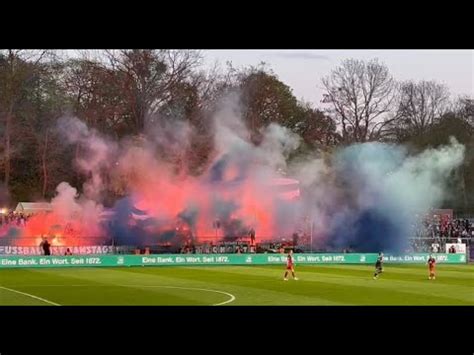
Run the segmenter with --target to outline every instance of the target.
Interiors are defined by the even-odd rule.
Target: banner
[[[0,268],[16,268],[27,267],[31,268],[52,267],[74,267],[91,266],[95,267],[118,266],[142,266],[151,265],[156,266],[173,265],[265,265],[278,264],[282,265],[286,263],[286,254],[226,254],[218,255],[188,254],[160,254],[158,255],[107,255],[85,256],[0,256]],[[296,265],[309,264],[374,264],[377,258],[377,254],[294,254]],[[430,254],[418,254],[390,255],[384,256],[385,263],[426,263]],[[466,263],[466,254],[436,254],[435,257],[438,263]]]
[[[430,253],[411,253],[413,254],[393,255],[384,255],[384,262],[389,264],[390,263],[405,263],[420,264],[427,263]],[[467,263],[466,254],[445,254],[440,253],[436,254],[431,254],[435,259],[437,263],[450,263],[454,264],[459,263]]]
[[[91,246],[53,246],[50,248],[52,256],[60,256],[64,255],[68,247],[73,255],[85,255],[108,254],[112,254],[129,251],[133,249],[132,247],[122,246],[100,245],[102,246],[95,245]],[[227,253],[231,254],[235,253],[238,247],[242,253],[248,253],[246,252],[255,253],[255,246],[249,246],[248,244],[226,243],[227,244],[212,247],[208,245],[196,246],[196,252],[199,254],[207,254],[211,253],[215,254],[220,253]],[[40,256],[44,255],[42,248],[38,246],[0,246],[0,255],[35,255]]]
[[[442,218],[454,219],[453,218],[453,209],[433,209],[430,211],[432,216],[438,216]]]
[[[454,246],[456,253],[461,253],[465,254],[466,252],[466,244],[462,243],[446,243],[446,253],[449,253],[449,248],[450,250],[451,246]]]
[[[64,255],[68,247],[72,254],[78,255],[79,254],[83,255],[108,254],[112,254],[114,251],[114,247],[109,245],[103,245],[101,246],[74,246],[70,247],[64,246],[52,246],[50,249],[52,255]],[[40,256],[43,255],[43,251],[41,247],[37,246],[0,246],[0,255],[36,255]]]

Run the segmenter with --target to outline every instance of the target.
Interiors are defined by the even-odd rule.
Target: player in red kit
[[[428,260],[429,272],[429,280],[434,280],[435,278],[435,269],[436,261],[435,259],[431,254]]]
[[[298,279],[295,274],[294,267],[294,261],[293,252],[294,251],[290,250],[287,256],[286,269],[284,277],[284,281],[286,281],[288,280],[287,275],[288,277],[288,272],[291,271],[292,275],[294,280],[298,280]]]

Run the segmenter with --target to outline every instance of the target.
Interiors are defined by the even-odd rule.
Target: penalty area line
[[[60,306],[61,305],[37,296],[27,293],[16,290],[2,286],[0,286],[0,289],[3,289],[7,291],[19,294],[35,299],[39,300],[45,303],[56,306]]]

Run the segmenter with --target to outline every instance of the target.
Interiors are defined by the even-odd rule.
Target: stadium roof
[[[15,210],[16,212],[29,213],[34,213],[52,211],[52,206],[50,203],[42,202],[19,202]]]
[[[286,178],[274,178],[272,181],[272,185],[292,185],[299,184],[299,181],[294,179]]]

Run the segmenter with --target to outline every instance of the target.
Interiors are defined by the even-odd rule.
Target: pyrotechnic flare
[[[215,219],[219,220],[218,236],[230,240],[249,235],[249,230],[254,229],[256,242],[263,239],[288,238],[302,228],[301,221],[306,220],[305,226],[311,225],[313,242],[330,250],[351,247],[353,251],[400,250],[406,244],[415,215],[437,206],[443,201],[448,175],[463,162],[464,147],[453,140],[449,146],[412,156],[403,147],[379,143],[358,144],[336,150],[332,155],[324,158],[315,151],[311,159],[288,162],[289,156],[299,147],[300,138],[290,130],[273,123],[262,130],[262,141],[258,146],[248,141],[250,135],[241,119],[237,98],[231,97],[222,102],[214,117],[214,150],[206,168],[198,175],[189,174],[186,158],[192,128],[183,122],[173,123],[152,127],[140,139],[115,142],[102,136],[75,118],[65,118],[58,123],[68,142],[83,147],[76,163],[77,169],[88,176],[81,195],[65,181],[58,186],[52,213],[31,218],[16,244],[26,243],[26,236],[48,235],[54,226],[70,226],[71,233],[62,233],[63,244],[90,243],[90,237],[101,236],[103,242],[110,241],[137,246],[161,243],[181,243],[185,240],[216,240]],[[109,209],[103,207],[103,198],[109,191],[118,191],[125,196]]]

